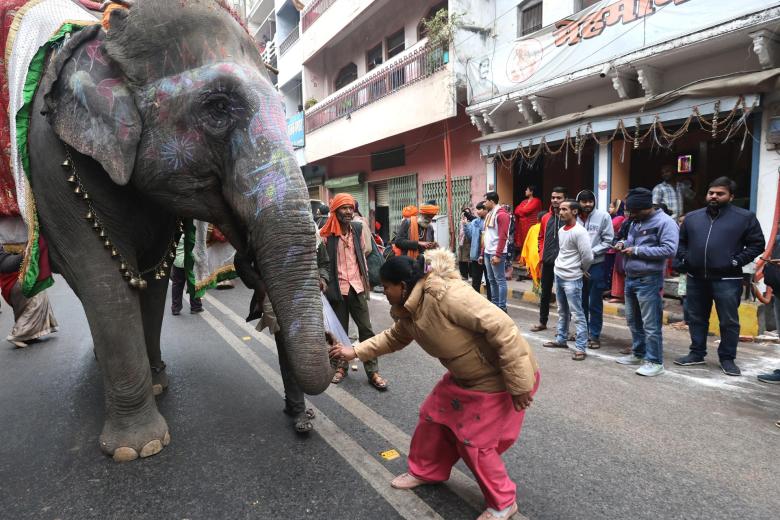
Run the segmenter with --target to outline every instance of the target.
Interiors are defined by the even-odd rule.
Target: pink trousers
[[[485,498],[487,507],[497,510],[502,510],[511,506],[516,500],[516,485],[508,476],[501,454],[511,447],[519,436],[526,411],[517,412],[512,409],[512,427],[501,428],[495,447],[485,448],[477,447],[459,439],[448,426],[428,419],[422,413],[412,438],[408,460],[408,471],[417,478],[431,482],[441,482],[449,479],[452,468],[461,457],[474,475]],[[539,378],[537,373],[537,382],[533,394],[538,387]]]

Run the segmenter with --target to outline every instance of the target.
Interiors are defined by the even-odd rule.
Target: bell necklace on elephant
[[[111,258],[120,261],[119,270],[120,274],[126,279],[129,286],[134,289],[143,290],[149,285],[143,276],[153,273],[155,280],[165,279],[168,275],[168,270],[175,256],[177,240],[183,231],[182,222],[178,219],[177,232],[168,249],[161,260],[152,267],[140,272],[136,269],[132,269],[114,245],[96,213],[88,193],[80,180],[76,166],[70,152],[70,148],[66,146],[66,156],[61,165],[70,174],[67,179],[69,183],[75,186],[74,193],[85,201],[88,208],[85,219],[92,222],[92,228],[98,232],[98,237],[106,249],[110,250]]]

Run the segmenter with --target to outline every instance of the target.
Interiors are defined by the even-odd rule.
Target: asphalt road
[[[172,444],[157,456],[120,465],[100,453],[97,443],[103,416],[102,381],[92,354],[91,339],[81,306],[61,278],[49,292],[61,329],[53,338],[22,350],[0,344],[0,519],[57,519],[428,518],[475,519],[481,510],[479,491],[462,463],[448,486],[429,486],[412,493],[392,490],[387,480],[405,469],[404,458],[422,400],[444,370],[415,345],[380,360],[380,371],[390,382],[390,390],[381,394],[368,385],[361,367],[338,386],[310,400],[319,412],[315,433],[305,439],[295,434],[282,410],[281,386],[272,338],[256,333],[243,322],[250,294],[244,289],[212,292],[205,301],[206,313],[166,317],[162,339],[172,387],[157,401],[170,426]],[[780,416],[780,387],[757,383],[755,373],[780,367],[780,347],[742,344],[738,360],[745,377],[729,378],[719,371],[713,358],[706,367],[684,369],[671,365],[671,359],[686,350],[686,334],[665,329],[668,374],[652,379],[641,378],[613,361],[629,336],[622,321],[608,319],[603,347],[583,363],[574,363],[565,351],[545,351],[539,344],[552,334],[527,335],[541,363],[542,383],[518,443],[504,455],[511,475],[518,484],[520,511],[530,519],[775,519],[780,509],[780,430],[773,425]],[[391,325],[386,301],[381,296],[370,303],[375,332]],[[511,307],[510,313],[524,331],[536,321],[535,307]],[[0,330],[10,330],[12,314],[6,305],[0,315]],[[379,453],[394,448],[403,456],[386,462]]]

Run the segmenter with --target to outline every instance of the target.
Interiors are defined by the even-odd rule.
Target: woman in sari
[[[390,258],[381,268],[380,275],[395,323],[390,329],[351,348],[340,344],[333,345],[330,352],[332,358],[341,360],[368,359],[400,350],[415,340],[429,355],[439,359],[447,371],[420,408],[419,420],[411,444],[408,460],[408,471],[392,480],[391,485],[399,489],[411,489],[420,485],[447,481],[454,464],[462,457],[474,474],[485,497],[487,507],[478,520],[509,518],[517,512],[515,484],[509,479],[501,456],[517,439],[521,430],[526,409],[531,403],[539,384],[538,366],[531,349],[509,316],[474,291],[469,284],[461,280],[454,255],[446,250],[438,249],[425,253],[431,270],[425,275],[422,263],[405,256]]]
[[[13,309],[15,322],[10,335],[6,339],[17,347],[22,348],[27,347],[29,343],[38,340],[44,336],[57,331],[58,325],[45,292],[43,291],[30,298],[25,297],[18,279],[20,266],[24,255],[7,252],[4,248],[0,248],[0,286],[3,297]]]

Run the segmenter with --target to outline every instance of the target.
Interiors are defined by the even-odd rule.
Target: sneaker
[[[720,361],[720,366],[724,374],[731,376],[741,376],[741,371],[734,361],[735,360],[725,359]]]
[[[665,372],[664,365],[650,362],[644,362],[641,367],[637,369],[635,373],[642,376],[651,377],[657,376],[662,374]]]
[[[626,356],[620,357],[616,359],[616,362],[623,365],[641,365],[645,359],[641,357],[632,354]]]
[[[704,359],[694,353],[690,353],[685,356],[678,358],[674,360],[674,364],[681,366],[686,366],[701,365],[705,364]]]
[[[180,315],[181,309],[172,309],[171,311],[172,315],[176,316]]]
[[[762,382],[772,384],[780,384],[780,369],[775,369],[772,373],[768,374],[761,374],[757,376],[757,379]]]
[[[595,349],[599,349],[601,346],[600,339],[598,338],[590,338],[588,344],[588,348]]]

